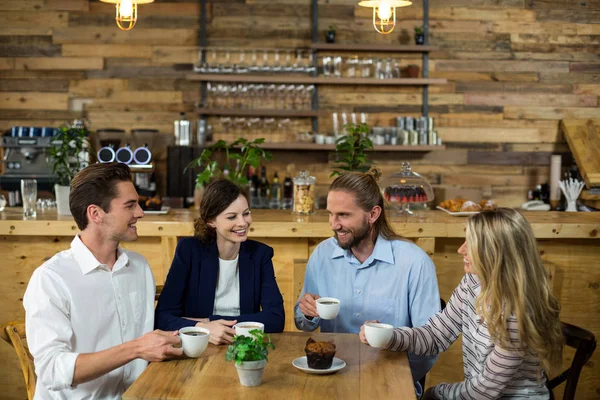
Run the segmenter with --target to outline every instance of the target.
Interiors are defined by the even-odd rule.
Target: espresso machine
[[[2,161],[3,165],[3,171],[0,177],[0,189],[14,195],[7,198],[17,199],[14,203],[9,206],[20,204],[18,193],[20,189],[20,180],[32,178],[38,181],[39,190],[45,190],[50,191],[55,178],[47,161],[47,152],[52,142],[55,128],[41,128],[15,127],[1,138],[0,147],[2,147],[3,153]]]

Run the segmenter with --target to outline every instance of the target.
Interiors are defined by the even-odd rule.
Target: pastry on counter
[[[474,202],[470,201],[465,201],[462,205],[460,209],[460,212],[478,212],[482,210],[482,207],[478,204]]]

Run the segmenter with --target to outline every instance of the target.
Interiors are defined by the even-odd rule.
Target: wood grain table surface
[[[226,346],[215,346],[210,344],[204,354],[196,359],[173,360],[159,363],[152,363],[123,395],[123,400],[160,399],[197,399],[201,398],[216,399],[287,399],[415,399],[414,387],[406,353],[379,350],[360,343],[358,335],[348,334],[302,333],[283,333],[270,335],[277,349],[269,352],[269,361],[266,367],[261,386],[250,388],[241,386],[234,363],[225,361]],[[305,355],[304,351],[305,343],[309,337],[319,340],[334,340],[337,348],[336,356],[346,362],[346,367],[333,375],[309,375],[295,368],[291,363],[294,359]]]

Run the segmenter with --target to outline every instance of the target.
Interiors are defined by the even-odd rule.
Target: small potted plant
[[[329,43],[335,43],[336,30],[335,29],[334,25],[330,25],[329,28],[329,29],[326,33],[326,42]]]
[[[370,130],[366,123],[359,124],[349,123],[344,125],[347,135],[341,137],[336,140],[336,159],[340,164],[336,166],[330,176],[331,177],[342,174],[343,172],[352,171],[366,172],[370,170],[371,166],[367,164],[368,158],[366,152],[368,150],[373,149],[373,143],[368,137]]]
[[[261,384],[265,366],[268,360],[268,348],[275,349],[275,347],[271,340],[270,336],[258,329],[254,329],[249,332],[251,337],[243,335],[234,337],[232,344],[227,347],[226,358],[227,361],[235,361],[239,379],[242,386],[253,387],[258,386]],[[264,341],[266,336],[267,342]]]
[[[422,27],[416,27],[414,28],[415,34],[415,41],[416,45],[424,45],[425,39]]]
[[[88,132],[84,125],[76,122],[72,125],[66,125],[58,129],[47,152],[47,159],[52,171],[57,176],[57,182],[54,187],[55,191],[57,207],[57,213],[60,215],[71,215],[69,206],[70,182],[79,171],[88,165],[87,155],[88,141]]]
[[[245,187],[248,183],[248,179],[245,172],[247,167],[251,166],[256,168],[260,165],[262,160],[269,161],[272,159],[272,154],[260,147],[265,141],[264,137],[250,141],[243,138],[239,138],[229,144],[224,140],[220,140],[208,147],[206,147],[198,158],[191,161],[184,170],[184,174],[190,168],[202,168],[196,177],[196,189],[194,195],[195,208],[199,208],[202,190],[210,181],[221,177],[230,180],[240,186]],[[213,158],[220,151],[225,151],[225,160],[223,165]]]

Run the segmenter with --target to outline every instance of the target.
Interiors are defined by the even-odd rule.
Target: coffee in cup
[[[254,322],[248,321],[246,322],[240,322],[233,326],[235,330],[237,336],[241,336],[254,337],[249,332],[256,329],[264,333],[264,324],[259,322]]]
[[[340,310],[340,300],[335,298],[329,297],[323,297],[316,300],[317,311],[321,319],[329,320],[336,318]]]
[[[205,350],[209,341],[210,333],[208,329],[193,326],[191,327],[185,327],[179,330],[179,336],[181,340],[181,345],[184,353],[187,357],[196,358],[200,356]]]
[[[369,323],[365,325],[365,335],[368,342],[371,347],[379,348],[387,346],[391,339],[393,335],[393,326],[389,324],[381,323]]]

